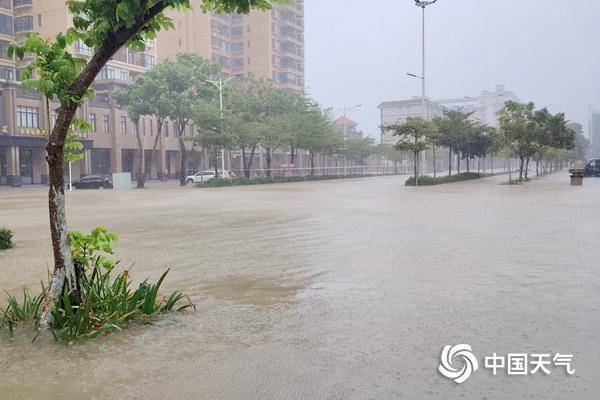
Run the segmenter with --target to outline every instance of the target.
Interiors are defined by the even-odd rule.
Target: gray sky
[[[427,8],[427,55],[428,95],[434,98],[476,96],[484,89],[493,90],[496,84],[503,84],[523,101],[534,101],[538,107],[547,106],[551,112],[565,111],[568,119],[582,123],[587,129],[587,105],[600,103],[600,0],[439,0],[437,4]],[[421,15],[413,0],[306,0],[306,68],[308,92],[326,107],[339,107],[363,103],[362,109],[353,111],[349,117],[358,122],[365,133],[378,138],[379,113],[376,107],[380,102],[420,95],[420,81],[406,76],[406,72],[420,73],[421,30]]]

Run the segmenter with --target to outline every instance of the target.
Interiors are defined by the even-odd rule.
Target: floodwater
[[[125,191],[78,191],[68,194],[68,220],[73,229],[88,230],[100,224],[119,234],[118,255],[136,279],[157,278],[167,267],[173,267],[164,290],[184,290],[198,306],[198,311],[169,314],[151,326],[135,327],[100,339],[67,346],[42,338],[32,345],[25,333],[13,340],[0,339],[0,399],[410,399],[598,399],[600,387],[600,180],[587,179],[584,187],[569,187],[566,172],[520,186],[499,185],[503,177],[419,189],[402,187],[404,176],[217,189],[200,189],[153,183],[149,189]],[[24,285],[35,288],[44,277],[51,258],[44,188],[0,189],[0,224],[13,228],[17,248],[0,253],[0,289],[16,292]],[[553,368],[551,375],[511,376],[502,371],[496,376],[482,366],[462,385],[443,378],[437,371],[441,349],[447,344],[469,343],[478,357],[495,353],[573,353],[574,376]]]

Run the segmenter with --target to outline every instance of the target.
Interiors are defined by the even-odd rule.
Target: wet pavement
[[[157,278],[167,267],[173,267],[164,290],[184,290],[199,307],[197,312],[172,313],[151,326],[135,326],[121,333],[67,347],[44,337],[32,345],[26,333],[13,340],[0,339],[0,399],[520,399],[597,399],[600,391],[600,201],[600,180],[587,179],[583,187],[570,188],[565,172],[520,186],[499,185],[503,177],[417,189],[402,187],[405,176],[215,189],[186,188],[150,182],[150,189],[125,191],[77,191],[67,194],[69,226],[86,231],[100,224],[119,234],[118,256],[136,279]],[[0,224],[13,229],[17,248],[0,253],[0,289],[16,292],[24,285],[36,288],[51,262],[45,188],[0,189]],[[573,353],[574,376],[555,368],[550,375],[508,376],[504,371],[495,376],[482,366],[464,384],[456,384],[437,373],[440,353],[445,344],[469,343],[478,357],[495,353]]]

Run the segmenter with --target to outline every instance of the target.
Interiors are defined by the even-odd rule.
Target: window
[[[0,59],[4,59],[9,60],[12,58],[8,57],[7,50],[8,47],[10,43],[9,42],[1,41],[0,42]]]
[[[97,133],[97,125],[96,114],[94,113],[89,113],[88,121],[90,125],[91,132],[95,133],[96,131]]]
[[[231,67],[234,68],[243,68],[244,66],[244,58],[236,58],[231,60]]]
[[[0,0],[0,8],[3,8],[9,10],[11,9],[11,0]]]
[[[231,36],[235,37],[238,36],[242,36],[244,35],[244,31],[243,26],[235,26],[231,28]]]
[[[9,36],[13,36],[14,34],[14,29],[13,18],[10,16],[4,14],[0,14],[0,34],[8,35]]]
[[[24,32],[33,30],[33,16],[23,16],[15,18],[15,32]]]
[[[38,27],[41,27],[42,23],[42,16],[40,13],[38,16]]]
[[[132,122],[132,133],[137,136],[138,134],[138,126],[133,120]],[[140,122],[141,121],[138,121],[138,125]]]
[[[15,72],[14,68],[2,66],[0,66],[0,79],[8,81],[13,81],[15,77]]]
[[[242,42],[231,43],[231,52],[243,52],[244,50],[244,43]]]
[[[19,106],[17,108],[17,120],[18,126],[22,127],[35,128],[39,128],[39,110],[37,107]]]
[[[103,132],[105,133],[109,133],[109,115],[105,114],[103,116]]]
[[[150,119],[149,122],[150,132],[150,136],[153,136],[154,130],[154,124],[152,119]]]
[[[167,121],[165,121],[164,124],[165,137],[168,137],[169,135],[169,122]]]
[[[125,116],[121,116],[120,119],[120,124],[121,134],[127,134],[127,119]]]

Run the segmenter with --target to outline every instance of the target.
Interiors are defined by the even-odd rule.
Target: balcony
[[[15,10],[18,10],[23,8],[32,7],[33,5],[33,1],[31,0],[14,0],[13,2],[13,6]]]

